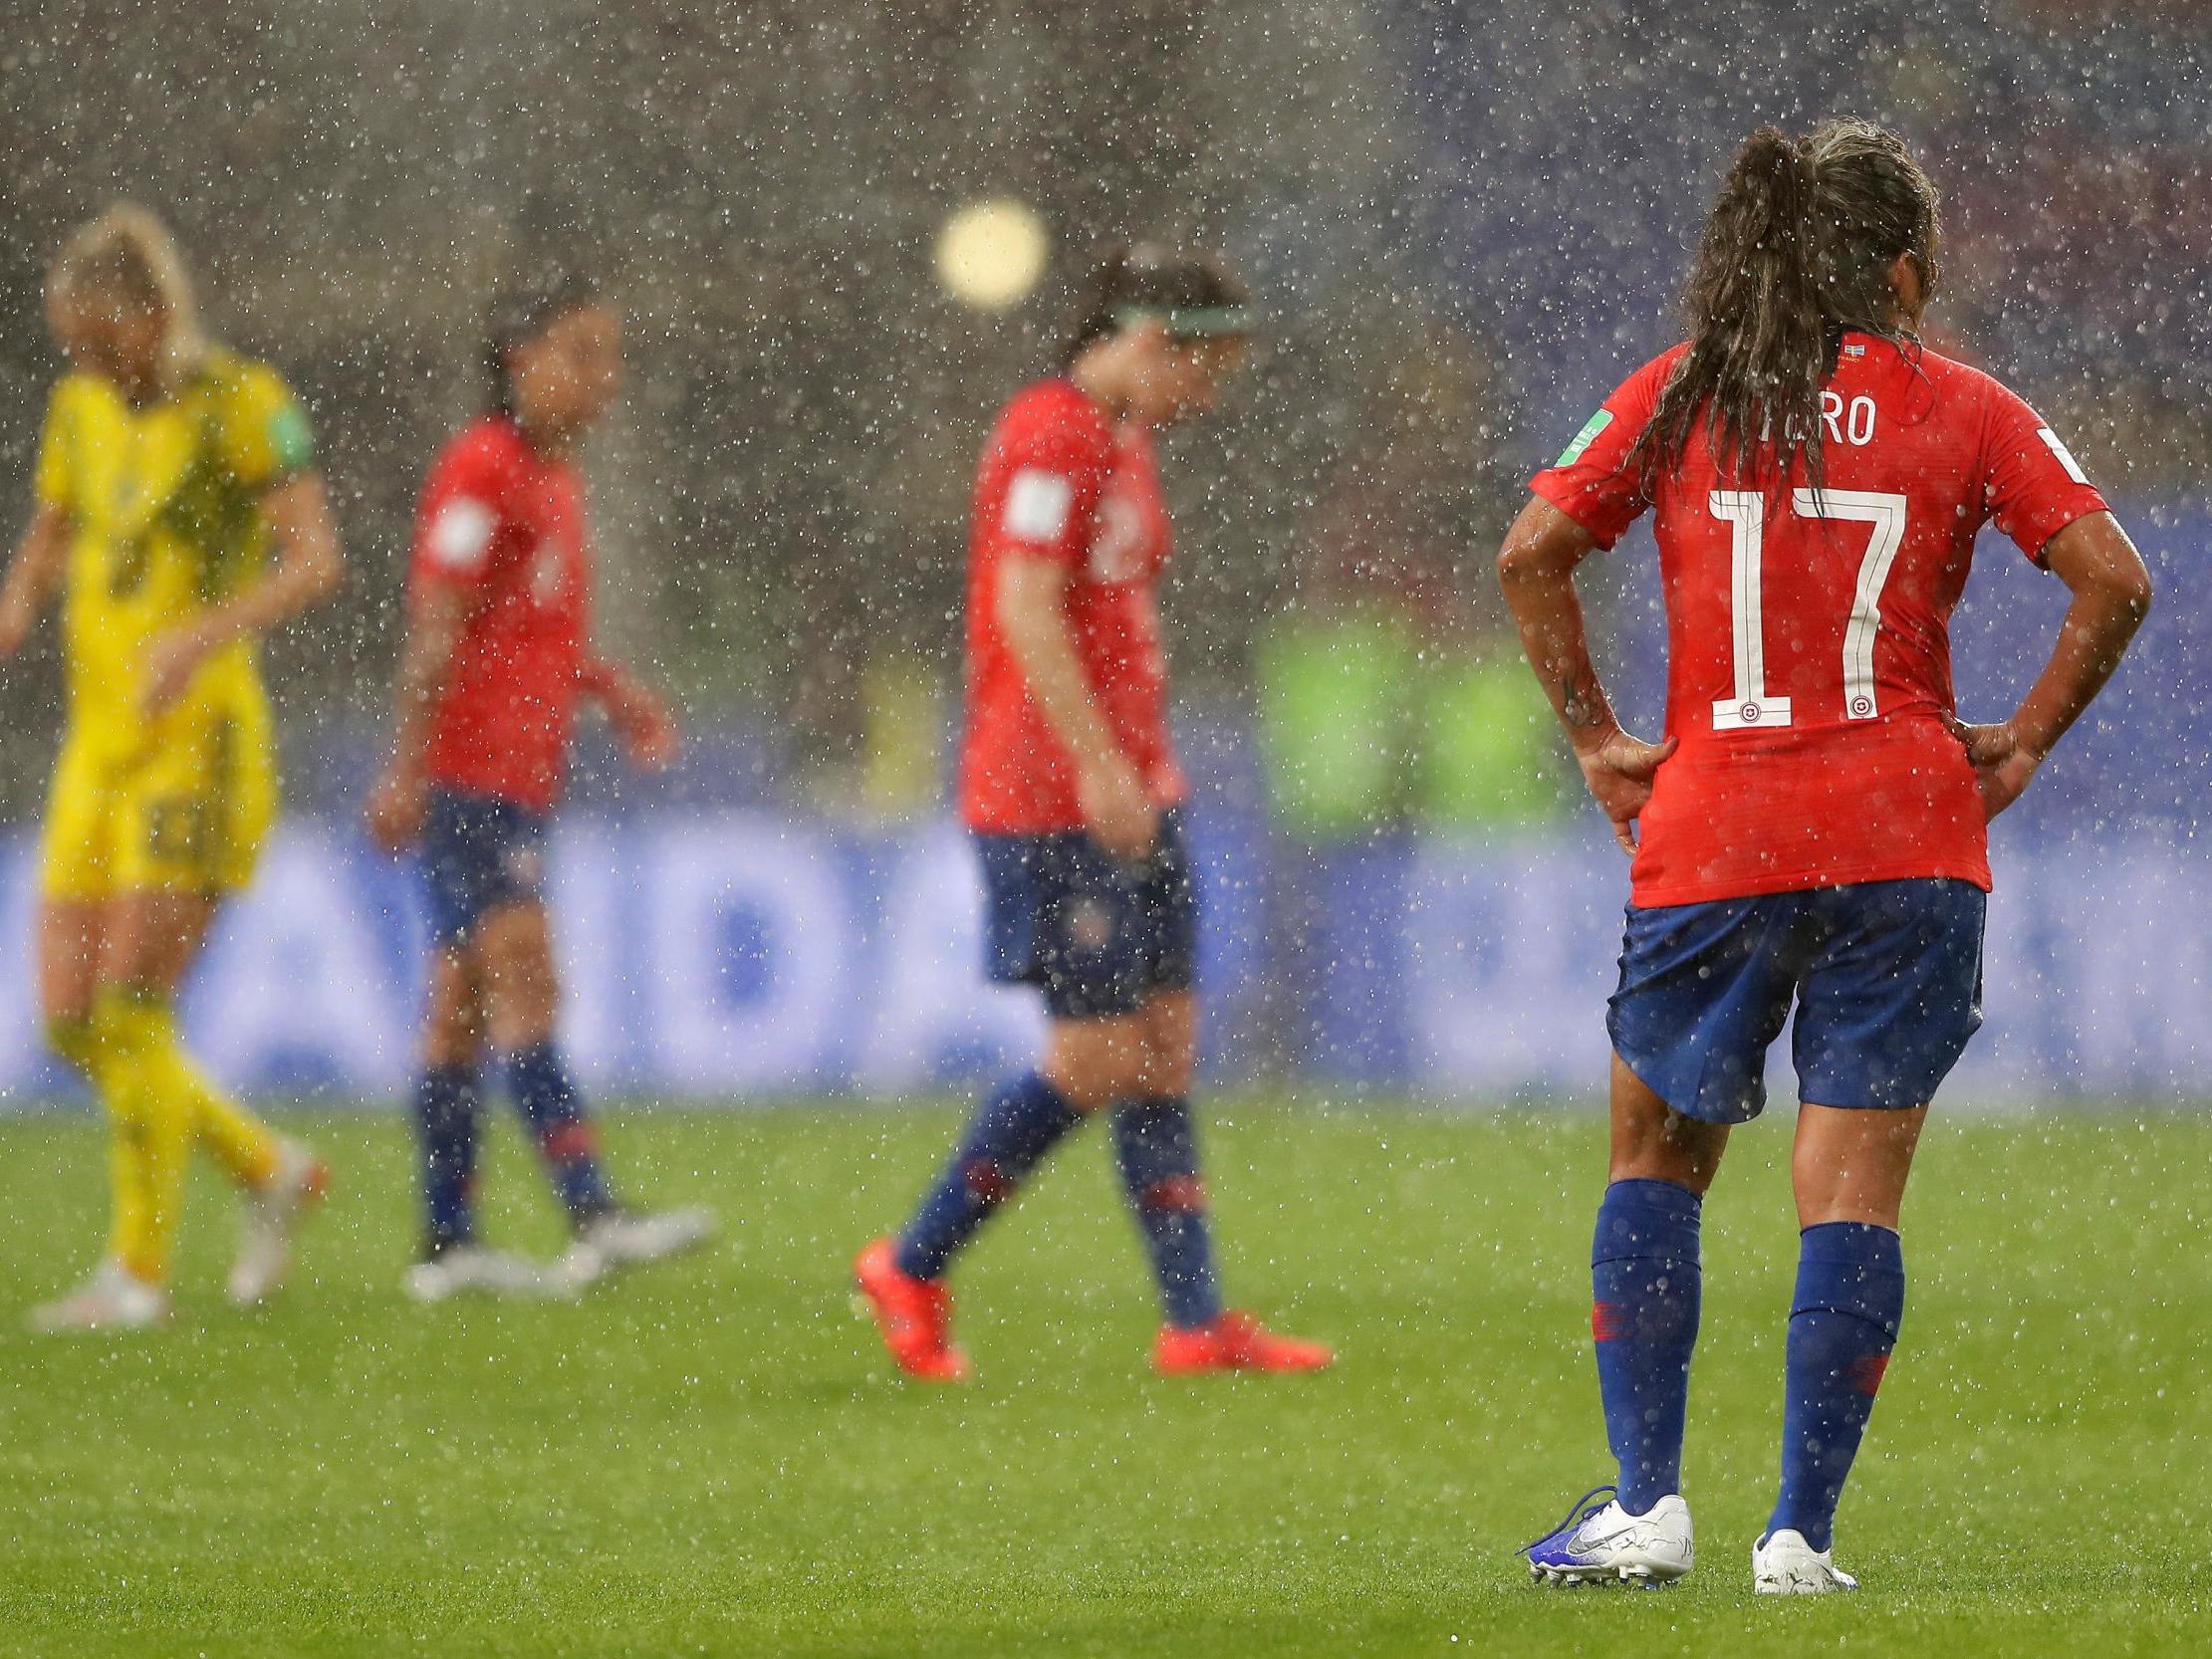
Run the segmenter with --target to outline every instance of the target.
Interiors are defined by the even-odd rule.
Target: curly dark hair
[[[1746,483],[1768,474],[1786,480],[1801,461],[1816,489],[1825,475],[1819,400],[1845,330],[1915,345],[1887,277],[1899,255],[1913,259],[1925,295],[1935,288],[1938,206],[1935,188],[1896,135],[1867,121],[1848,119],[1826,123],[1802,140],[1766,125],[1743,143],[1705,221],[1701,244],[1683,296],[1691,338],[1630,457],[1646,481],[1678,463],[1693,431],[1702,424],[1716,459]]]

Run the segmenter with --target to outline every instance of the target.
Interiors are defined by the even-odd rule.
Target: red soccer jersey
[[[532,450],[511,418],[487,414],[451,440],[429,473],[418,508],[409,587],[415,601],[432,590],[464,592],[473,603],[434,714],[427,759],[429,779],[448,789],[510,801],[537,813],[551,810],[562,792],[590,627],[591,576],[581,479],[570,463]]]
[[[1631,873],[1635,904],[1659,906],[1885,879],[1952,876],[1989,888],[1986,829],[1973,770],[1943,721],[1955,708],[1947,630],[1982,523],[1991,520],[2034,560],[2064,527],[2106,506],[2058,437],[2024,401],[1986,375],[1942,356],[1850,333],[1823,395],[1825,487],[1816,497],[1798,470],[1789,489],[1745,490],[1721,475],[1701,428],[1648,500],[1626,460],[1684,347],[1647,363],[1617,389],[1558,463],[1531,484],[1608,549],[1640,513],[1653,508],[1668,631],[1668,732],[1681,748],[1657,773]]]
[[[1142,426],[1116,422],[1071,381],[1052,377],[1025,388],[1008,403],[984,451],[974,495],[967,610],[968,721],[960,769],[960,810],[968,827],[993,833],[1043,833],[1082,828],[1072,760],[1034,699],[997,623],[995,598],[1001,562],[1016,558],[1052,560],[1070,571],[1065,603],[1081,666],[1109,728],[1158,806],[1173,806],[1186,792],[1166,726],[1166,673],[1154,592],[1170,552],[1170,525],[1151,443]]]

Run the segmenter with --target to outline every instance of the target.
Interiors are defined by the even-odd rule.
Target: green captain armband
[[[288,400],[270,416],[267,432],[273,475],[282,478],[307,467],[314,459],[314,442],[308,422],[297,404]]]
[[[1590,446],[1609,425],[1613,418],[1611,411],[1600,408],[1583,427],[1554,464],[1558,467],[1570,466],[1576,462]]]

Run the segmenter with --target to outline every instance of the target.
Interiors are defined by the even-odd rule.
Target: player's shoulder
[[[73,418],[97,412],[117,402],[110,384],[88,370],[72,369],[56,380],[48,394],[49,413],[58,418]]]
[[[268,361],[223,346],[209,346],[200,357],[194,371],[194,378],[207,389],[225,397],[242,398],[274,392],[289,395],[289,388],[282,374]]]
[[[1034,381],[1018,389],[1002,407],[993,432],[993,448],[1004,451],[1061,453],[1073,458],[1109,455],[1113,432],[1105,410],[1067,376],[1054,375]]]
[[[231,462],[260,482],[286,476],[312,463],[314,452],[312,436],[298,400],[282,373],[267,361],[221,346],[209,346],[194,366],[186,397],[199,399],[222,434],[223,449]]]
[[[1977,412],[1993,399],[2018,399],[1993,373],[1916,341],[1895,341],[1883,337],[1847,333],[1840,349],[1838,371],[1840,375],[1855,369],[1886,377],[1911,389],[1916,403],[1924,403],[1931,397],[1937,412]]]
[[[1963,399],[1982,400],[1992,396],[2014,396],[1996,375],[1976,365],[1923,345],[1899,346],[1883,343],[1887,350],[1895,355],[1907,371],[1922,377],[1939,392]]]
[[[1679,363],[1690,352],[1692,343],[1686,340],[1674,345],[1647,359],[1629,374],[1622,383],[1621,392],[1642,395],[1655,399]]]
[[[292,394],[282,375],[270,363],[224,347],[210,346],[199,356],[180,394],[188,407],[195,406],[229,426],[264,419],[270,410],[291,404]]]
[[[430,469],[429,487],[434,490],[497,492],[523,468],[528,458],[528,447],[515,421],[498,412],[487,412],[472,419],[447,440]]]
[[[1902,401],[1907,426],[1945,434],[1951,441],[1970,445],[1987,441],[1991,435],[2041,423],[2026,400],[1986,368],[1915,342],[1894,342],[1868,339],[1862,349]],[[1861,343],[1846,339],[1845,352]]]

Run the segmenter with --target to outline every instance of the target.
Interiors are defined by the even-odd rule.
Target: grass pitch
[[[404,1125],[369,1115],[307,1123],[342,1178],[287,1299],[261,1315],[232,1313],[218,1296],[230,1204],[212,1177],[196,1177],[177,1327],[154,1337],[42,1341],[0,1325],[0,1654],[63,1656],[788,1656],[1547,1654],[2152,1655],[2212,1652],[2203,1563],[2212,1476],[2212,1273],[2203,1244],[2212,1120],[2118,1115],[1934,1125],[1914,1184],[1907,1324],[1840,1530],[1840,1556],[1868,1586],[1858,1597],[1777,1605],[1749,1594],[1748,1546],[1771,1502],[1783,1327],[1794,1264],[1779,1121],[1744,1131],[1708,1211],[1706,1320],[1691,1416],[1687,1485],[1700,1530],[1700,1568],[1668,1592],[1537,1590],[1511,1553],[1606,1472],[1587,1343],[1587,1236],[1603,1154],[1596,1119],[1344,1113],[1240,1102],[1213,1110],[1212,1172],[1232,1298],[1342,1345],[1341,1368],[1318,1379],[1155,1381],[1143,1366],[1154,1310],[1099,1135],[1075,1142],[967,1261],[958,1289],[980,1382],[951,1393],[898,1383],[847,1300],[846,1261],[898,1214],[943,1153],[951,1109],[617,1116],[611,1152],[633,1194],[717,1205],[730,1230],[712,1253],[615,1284],[574,1306],[408,1305],[396,1290],[414,1238]],[[0,1261],[18,1306],[72,1281],[97,1246],[104,1175],[89,1121],[0,1124]],[[524,1152],[506,1140],[487,1168],[491,1233],[545,1251],[559,1235]]]

